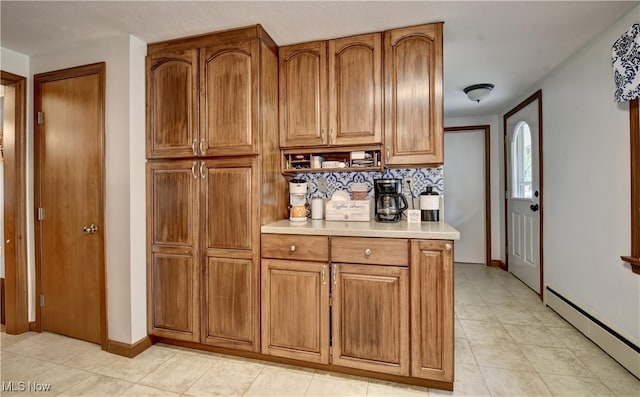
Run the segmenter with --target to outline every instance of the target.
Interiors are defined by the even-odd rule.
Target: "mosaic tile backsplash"
[[[295,178],[300,179],[311,180],[311,186],[310,197],[317,197],[330,198],[335,190],[342,190],[350,192],[350,183],[366,183],[368,186],[368,197],[374,197],[373,183],[374,179],[388,178],[399,178],[412,177],[414,182],[412,189],[412,193],[416,199],[422,191],[423,192],[427,186],[432,186],[434,191],[442,195],[444,186],[443,175],[443,169],[441,166],[436,168],[400,169],[386,169],[382,172],[375,171],[363,172],[325,172],[303,173],[296,174]],[[325,178],[327,181],[327,192],[323,193],[318,190],[318,178]]]

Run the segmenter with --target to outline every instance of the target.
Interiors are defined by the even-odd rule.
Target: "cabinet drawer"
[[[372,264],[377,265],[408,266],[409,260],[409,245],[407,239],[364,238],[338,237],[333,237],[331,246],[332,250],[332,262]]]
[[[327,236],[286,235],[282,234],[262,234],[261,249],[261,257],[266,258],[297,260],[309,260],[323,262],[329,261],[329,245]]]

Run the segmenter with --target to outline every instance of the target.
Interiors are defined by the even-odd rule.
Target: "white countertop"
[[[460,240],[460,233],[448,224],[444,222],[430,222],[408,223],[404,220],[394,223],[382,223],[374,221],[364,222],[354,222],[313,220],[309,219],[305,222],[291,222],[287,220],[283,220],[261,226],[261,233],[287,234],[320,235],[366,237],[406,238],[425,239]]]

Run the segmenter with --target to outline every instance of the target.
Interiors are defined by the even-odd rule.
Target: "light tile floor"
[[[162,345],[155,345],[132,360],[104,352],[96,345],[48,333],[28,333],[16,336],[2,332],[0,340],[1,379],[6,387],[11,380],[16,388],[22,380],[25,386],[52,384],[51,391],[14,392],[0,391],[1,396],[118,396],[414,396],[625,396],[640,397],[640,382],[633,376],[552,311],[544,306],[533,292],[509,273],[479,265],[455,264],[455,381],[453,393],[281,365]]]

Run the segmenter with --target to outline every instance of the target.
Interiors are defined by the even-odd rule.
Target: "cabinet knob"
[[[364,252],[365,256],[370,256],[372,252],[371,249],[367,248]]]
[[[295,245],[291,245],[289,248],[290,253],[291,252],[295,252],[296,251],[296,247]]]
[[[444,250],[451,251],[452,249],[452,245],[448,243],[447,243],[444,248],[446,249]]]

